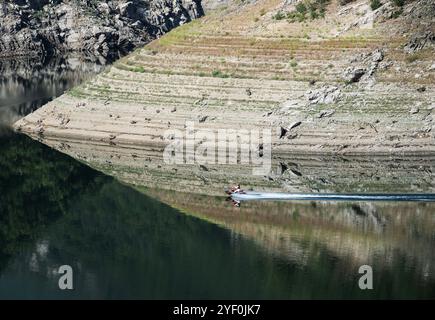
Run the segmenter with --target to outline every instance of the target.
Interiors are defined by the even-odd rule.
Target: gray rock
[[[366,70],[362,68],[358,68],[350,67],[344,71],[343,78],[346,81],[351,83],[358,82],[364,74],[365,74]]]
[[[383,60],[384,56],[382,50],[378,49],[376,49],[376,50],[372,52],[371,57],[372,62],[379,62]]]
[[[310,104],[318,104],[320,103],[329,104],[337,102],[340,98],[341,94],[341,90],[336,86],[332,86],[328,85],[326,86],[312,90],[308,90],[305,95],[308,100]]]
[[[409,112],[411,113],[409,114],[415,114],[419,112],[419,108],[416,106],[415,106],[411,108]]]
[[[117,8],[121,16],[125,16],[128,17],[133,16],[136,12],[136,8],[132,1],[129,1],[125,3],[120,3]]]
[[[289,125],[288,130],[289,131],[301,125],[303,123],[300,121],[296,121]]]
[[[199,118],[199,123],[204,123],[208,118],[208,116],[203,116]]]
[[[279,133],[278,135],[280,139],[282,138],[287,134],[288,130],[282,127],[279,128]]]
[[[433,32],[429,30],[428,31],[422,32],[413,35],[410,40],[404,47],[404,51],[407,53],[414,53],[423,49],[426,48],[435,46],[435,36]]]
[[[335,110],[324,110],[320,112],[317,116],[318,118],[322,118],[331,117],[335,112]]]
[[[392,64],[388,62],[383,63],[384,57],[384,53],[381,49],[377,49],[369,53],[359,54],[354,57],[351,61],[351,63],[357,63],[357,66],[349,67],[345,70],[342,77],[346,81],[350,83],[361,82],[365,83],[374,81],[373,76],[378,69],[379,68],[387,68]]]

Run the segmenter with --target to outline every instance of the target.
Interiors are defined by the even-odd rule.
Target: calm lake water
[[[223,198],[186,195],[173,192],[133,188],[22,135],[13,134],[4,129],[0,136],[0,298],[109,299],[121,298],[156,299],[242,299],[369,298],[435,298],[435,205],[428,203],[317,203],[313,202],[277,203],[248,203],[239,209],[231,207]],[[38,65],[27,74],[22,74],[22,67],[4,66],[0,84],[0,114],[4,125],[27,113],[103,68],[96,64],[79,64],[62,60]],[[58,267],[67,264],[74,269],[74,290],[64,291],[58,289]],[[373,267],[373,290],[360,290],[358,268],[365,263]]]

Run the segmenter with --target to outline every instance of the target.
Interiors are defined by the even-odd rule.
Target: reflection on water
[[[44,137],[43,142],[133,186],[138,190],[189,215],[219,226],[249,242],[256,244],[266,260],[272,258],[277,264],[271,277],[279,277],[277,270],[284,270],[284,281],[290,286],[282,298],[310,298],[315,297],[332,298],[381,297],[385,298],[422,297],[435,297],[435,257],[432,249],[435,244],[435,203],[388,202],[271,202],[247,202],[240,208],[233,208],[220,196],[213,197],[210,195],[222,195],[224,186],[231,182],[230,178],[256,190],[273,190],[281,192],[399,192],[433,193],[435,186],[433,178],[434,156],[424,155],[388,157],[324,157],[304,155],[292,155],[273,160],[274,169],[268,177],[252,177],[250,168],[246,166],[207,166],[207,170],[193,165],[173,166],[163,163],[161,150],[153,146],[130,146],[119,143],[114,147],[104,141],[83,143],[75,140],[53,140]],[[357,287],[358,268],[366,263],[374,268],[376,287],[371,293],[363,292]]]
[[[372,297],[415,297],[420,296],[433,297],[435,293],[435,253],[433,249],[435,242],[435,203],[352,202],[308,201],[280,202],[246,202],[242,209],[229,207],[218,197],[211,197],[160,190],[151,190],[143,189],[146,193],[187,213],[231,230],[247,239],[252,240],[267,253],[285,261],[289,265],[296,265],[302,270],[301,281],[305,281],[306,287],[298,293],[293,292],[295,297],[310,290],[312,295],[316,295],[315,282],[321,287],[325,284],[329,285],[329,291],[325,297],[343,294],[338,288],[347,285],[342,278],[352,278],[354,272],[363,264],[371,265],[375,271],[377,287]],[[304,272],[316,267],[320,274],[308,274]],[[341,289],[350,291],[347,298],[355,297],[351,287]],[[319,257],[324,257],[326,252],[330,260],[326,261],[318,260]],[[337,283],[333,284],[322,278],[321,274]]]
[[[34,139],[84,162],[96,169],[130,184],[149,187],[211,195],[222,195],[225,187],[240,183],[244,190],[259,192],[316,193],[435,193],[435,154],[397,155],[372,155],[368,156],[342,155],[315,155],[301,154],[273,155],[271,172],[266,176],[252,174],[253,166],[232,164],[209,164],[205,166],[185,164],[173,164],[165,162],[163,157],[164,143],[157,142],[151,145],[133,145],[120,140],[113,144],[108,131],[107,136],[100,139],[81,141],[71,137],[41,136],[36,133],[30,133]]]
[[[370,298],[435,297],[434,256],[433,252],[435,223],[432,204],[312,203],[250,203],[241,210],[229,207],[222,198],[130,187],[122,184],[23,136],[16,136],[12,139],[0,138],[0,146],[5,156],[1,158],[0,183],[1,224],[0,235],[0,298],[303,298]],[[63,292],[57,289],[58,276],[55,271],[61,264],[70,264],[75,271],[75,291]],[[375,290],[369,292],[358,289],[358,269],[361,264],[373,265]]]
[[[96,62],[88,61],[83,57],[75,56],[66,56],[40,60],[36,59],[27,60],[3,59],[0,60],[0,127],[8,126],[20,118],[30,113],[49,101],[65,92],[67,90],[93,75],[102,71],[104,66]]]

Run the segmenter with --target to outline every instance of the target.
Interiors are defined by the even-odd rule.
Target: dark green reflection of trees
[[[168,206],[112,180],[94,192],[84,194],[81,199],[70,207],[70,212],[51,229],[49,237],[58,261],[67,261],[81,268],[77,286],[85,289],[82,295],[103,298],[181,298],[262,299],[359,298],[410,298],[435,296],[435,287],[432,280],[422,284],[417,267],[412,267],[413,261],[399,253],[393,255],[391,266],[385,266],[385,257],[379,256],[373,262],[375,290],[361,291],[358,286],[358,266],[353,263],[351,257],[337,256],[323,244],[314,240],[302,240],[300,254],[305,262],[289,260],[261,249],[254,243],[215,225],[180,213]],[[87,279],[95,279],[90,284]]]
[[[72,265],[81,266],[77,281],[77,288],[83,288],[83,295],[88,297],[98,291],[97,298],[161,298],[165,299],[186,298],[285,298],[291,289],[282,278],[282,273],[273,257],[265,255],[254,243],[231,236],[230,232],[217,226],[180,213],[168,206],[118,183],[114,182],[106,184],[96,192],[86,194],[70,208],[70,213],[56,223],[49,236],[50,241],[59,261],[69,261]],[[90,278],[97,279],[92,283],[88,282]]]
[[[18,251],[21,247],[37,238],[41,230],[66,213],[66,208],[71,200],[92,185],[99,184],[98,177],[94,171],[76,161],[53,150],[22,135],[8,134],[0,136],[0,272],[5,265],[9,257]]]

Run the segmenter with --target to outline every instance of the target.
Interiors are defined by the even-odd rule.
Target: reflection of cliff
[[[49,59],[24,59],[16,60],[12,59],[4,60],[0,60],[0,124],[10,124],[19,118],[28,114],[47,102],[63,93],[70,88],[77,85],[82,81],[103,70],[104,66],[94,61],[88,61],[81,57],[66,56]]]
[[[395,203],[340,203],[269,202],[245,203],[241,209],[234,209],[220,197],[213,198],[190,194],[183,194],[167,191],[145,190],[145,192],[185,212],[220,225],[253,240],[268,251],[297,264],[307,266],[323,246],[334,256],[345,261],[356,268],[365,263],[392,270],[399,264],[404,263],[415,268],[415,277],[421,280],[428,277],[435,280],[435,259],[433,234],[435,227],[435,204]]]

